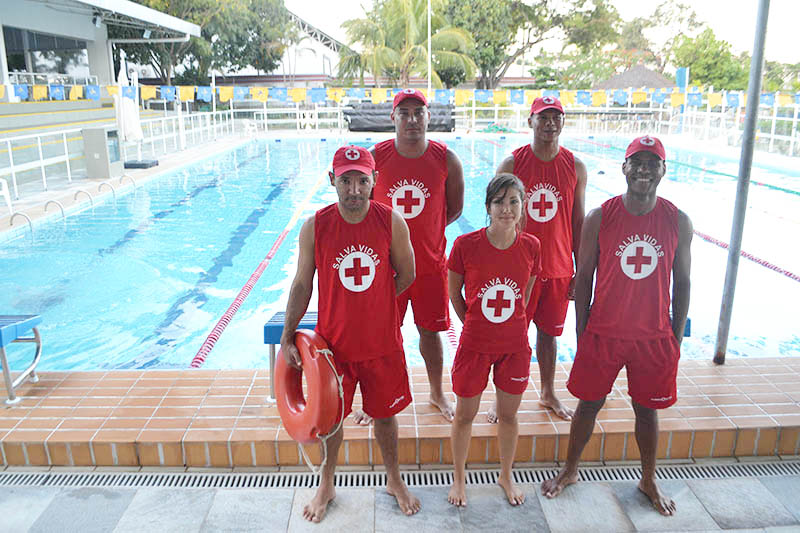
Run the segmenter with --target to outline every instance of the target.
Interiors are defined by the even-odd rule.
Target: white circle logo
[[[415,90],[413,89],[407,88],[406,90],[405,88],[403,92],[406,94],[415,94]]]
[[[346,150],[344,154],[347,159],[353,161],[360,159],[360,154],[358,150],[354,148],[350,148]]]
[[[556,214],[558,210],[558,201],[554,193],[548,189],[544,188],[533,190],[528,200],[528,213],[530,218],[537,222],[542,223],[550,221]]]
[[[392,206],[394,210],[399,212],[405,219],[410,219],[414,218],[420,214],[424,208],[425,204],[425,195],[419,188],[413,185],[405,185],[396,189],[392,197]]]
[[[493,323],[501,323],[506,321],[513,315],[515,307],[515,295],[513,290],[508,286],[504,284],[499,284],[491,287],[484,294],[481,300],[481,309],[483,314],[486,319]]]
[[[652,146],[656,143],[654,139],[648,136],[641,138],[639,143],[645,146]]]
[[[658,261],[657,253],[654,247],[649,243],[642,241],[635,241],[627,246],[622,253],[620,260],[620,266],[624,273],[630,278],[635,280],[642,279],[650,275],[656,269]]]
[[[542,98],[543,103],[548,104],[553,104],[555,101],[556,100],[552,97],[550,96],[546,96]]]
[[[338,270],[340,281],[345,288],[353,292],[362,292],[368,289],[371,285],[375,277],[376,268],[373,259],[368,255],[362,252],[352,252],[344,258],[340,265]]]

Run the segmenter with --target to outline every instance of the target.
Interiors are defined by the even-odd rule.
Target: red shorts
[[[627,340],[601,336],[585,331],[578,339],[577,351],[567,385],[568,390],[577,398],[588,401],[596,401],[605,397],[612,389],[614,381],[622,367],[627,367],[628,393],[635,402],[645,407],[656,409],[662,409],[673,405],[677,399],[676,379],[680,354],[679,344],[672,335],[654,339],[640,340]]]
[[[446,331],[449,327],[449,297],[447,285],[447,272],[445,268],[439,273],[418,275],[410,287],[397,297],[397,302],[401,325],[405,316],[409,300],[411,301],[415,324],[430,331]]]
[[[526,310],[526,315],[529,321],[533,321],[539,330],[553,337],[562,336],[569,303],[568,294],[571,277],[550,279],[536,278]]]
[[[530,347],[521,352],[506,354],[487,354],[466,349],[459,345],[453,363],[451,374],[453,390],[457,396],[468,398],[473,397],[483,392],[487,386],[490,369],[493,369],[493,382],[497,388],[509,394],[522,394],[527,387],[529,379],[531,356]]]
[[[411,394],[404,354],[398,353],[364,361],[352,362],[336,362],[335,365],[339,374],[343,379],[345,418],[352,410],[352,406],[356,385],[360,384],[364,412],[373,418],[388,418],[401,411],[411,403]]]

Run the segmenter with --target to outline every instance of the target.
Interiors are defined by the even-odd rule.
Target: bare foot
[[[578,481],[578,476],[577,471],[568,473],[566,469],[562,469],[557,476],[543,482],[541,490],[542,494],[548,498],[555,498],[568,486]]]
[[[362,410],[358,410],[353,412],[353,417],[356,424],[363,425],[368,425],[372,423],[373,419]]]
[[[451,487],[448,494],[448,502],[455,506],[460,507],[466,507],[467,502],[465,490],[465,484],[463,480],[459,481],[454,480],[453,484]]]
[[[497,482],[503,489],[510,504],[514,506],[524,503],[525,499],[525,495],[511,480],[500,477]]]
[[[492,405],[487,412],[487,420],[490,424],[494,424],[498,423],[497,411],[497,407],[496,400],[495,401]]]
[[[405,515],[410,516],[418,512],[421,506],[419,499],[410,493],[405,483],[401,480],[396,482],[388,481],[386,489],[389,494],[395,497],[401,510]]]
[[[574,413],[574,411],[566,406],[554,396],[544,396],[539,400],[539,404],[549,409],[557,416],[565,420],[571,420]]]
[[[663,495],[658,488],[654,481],[646,482],[642,479],[638,485],[638,489],[648,497],[657,511],[664,516],[672,516],[676,511],[676,505],[673,500]]]
[[[320,484],[314,497],[303,509],[303,517],[307,520],[316,523],[320,522],[323,518],[327,510],[327,506],[335,497],[335,488],[331,485],[324,487]]]
[[[430,398],[429,403],[435,407],[439,409],[442,415],[446,420],[450,422],[453,420],[455,412],[452,404],[448,401],[446,397],[442,396],[442,397],[438,399]]]

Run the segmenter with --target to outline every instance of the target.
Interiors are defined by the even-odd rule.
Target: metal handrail
[[[41,357],[42,349],[41,337],[37,327],[32,328],[34,337],[28,337],[18,338],[11,342],[36,343],[36,350],[33,360],[29,366],[12,381],[11,376],[6,357],[5,348],[0,348],[0,362],[2,362],[2,367],[7,391],[7,398],[5,402],[8,405],[13,405],[19,402],[20,398],[16,396],[15,390],[23,381],[29,377],[31,382],[35,383],[39,381],[39,377],[36,375],[35,370]]]
[[[130,180],[135,190],[137,187],[136,181],[130,175],[124,174],[119,178],[119,184],[121,185],[123,181],[123,179],[127,178]]]
[[[102,181],[98,186],[98,192],[102,192],[101,191],[103,185],[107,185],[111,190],[114,202],[116,203],[116,194],[115,190],[113,186],[110,182],[106,181]]]
[[[11,225],[12,227],[14,223],[14,219],[18,216],[20,216],[27,220],[31,233],[32,237],[33,235],[33,227],[31,219],[28,215],[22,212],[18,211],[11,215],[9,222],[10,227]]]
[[[62,215],[62,219],[65,218],[64,208],[62,204],[58,201],[52,199],[47,201],[44,207],[44,211],[47,212],[47,209],[50,204],[54,204],[58,206],[60,210]]]
[[[93,208],[93,198],[90,193],[83,189],[80,189],[75,192],[73,199],[75,201],[77,201],[77,198],[80,193],[84,193],[88,196],[90,201],[90,204]]]

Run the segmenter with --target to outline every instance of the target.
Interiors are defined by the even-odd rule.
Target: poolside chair
[[[0,178],[0,195],[4,198],[9,211],[9,215],[13,215],[13,209],[12,207],[10,193],[8,187],[7,180]]]
[[[41,338],[37,326],[41,321],[41,317],[37,315],[0,315],[0,356],[7,395],[6,404],[12,405],[20,401],[13,390],[28,378],[34,383],[38,382],[38,377],[34,371],[40,359],[42,347]],[[5,347],[14,342],[36,343],[36,350],[33,360],[29,367],[12,380],[11,374],[7,359]],[[32,330],[34,337],[21,337]]]

